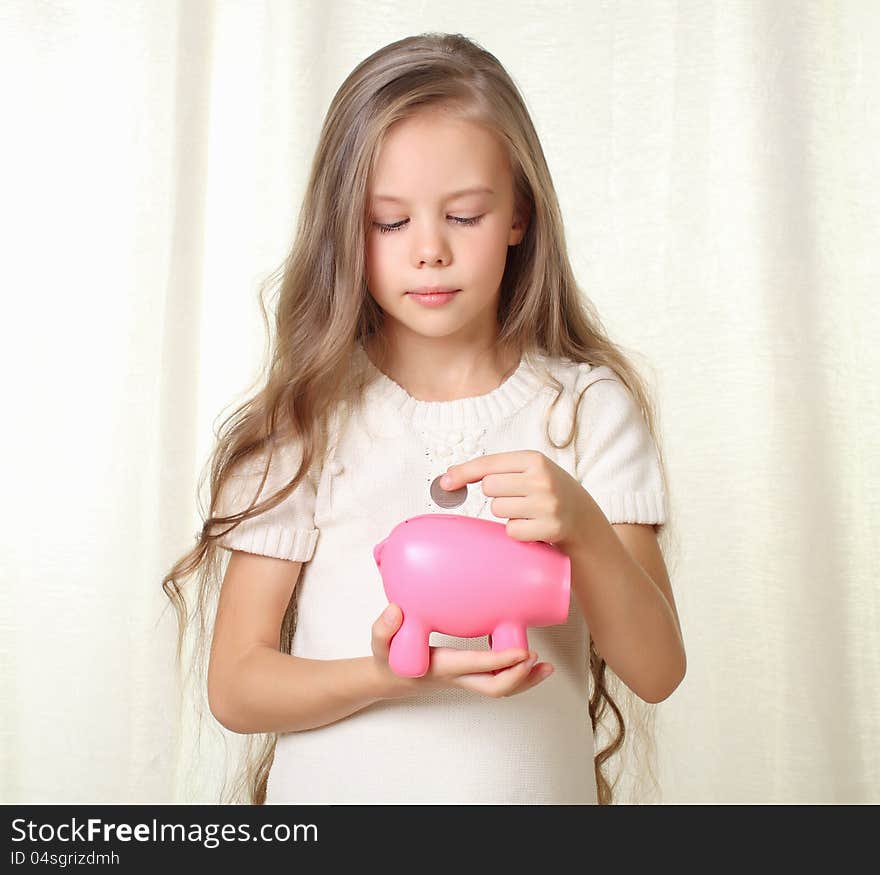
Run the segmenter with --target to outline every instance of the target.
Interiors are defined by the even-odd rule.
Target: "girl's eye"
[[[374,226],[378,229],[380,233],[386,233],[398,230],[405,225],[407,220],[403,220],[399,222],[391,224],[385,224],[373,222]],[[477,225],[485,214],[470,218],[466,218],[451,216],[447,217],[459,224],[469,226]]]

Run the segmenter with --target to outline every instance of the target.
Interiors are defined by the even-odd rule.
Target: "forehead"
[[[473,122],[441,116],[425,115],[395,123],[386,132],[379,146],[367,193],[373,202],[404,203],[423,198],[443,200],[470,195],[490,197],[501,189],[510,176],[507,157],[494,135],[483,126]]]
[[[478,185],[439,195],[441,199],[448,200],[469,195],[493,195],[495,190],[487,186]],[[405,197],[381,193],[371,194],[371,199],[375,202],[379,203],[386,202],[391,203],[406,204],[407,200]]]

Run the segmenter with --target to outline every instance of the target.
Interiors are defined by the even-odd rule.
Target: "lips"
[[[424,295],[431,295],[446,294],[458,291],[461,289],[450,287],[439,286],[435,287],[428,287],[426,286],[407,291],[407,294]]]

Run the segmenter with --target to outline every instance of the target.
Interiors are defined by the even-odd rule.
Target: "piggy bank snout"
[[[381,569],[381,555],[384,547],[388,540],[388,538],[386,538],[373,547],[372,552],[376,563]]]

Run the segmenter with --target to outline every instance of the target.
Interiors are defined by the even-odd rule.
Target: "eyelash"
[[[401,222],[389,224],[373,223],[380,233],[389,233],[400,229],[407,220],[402,220]],[[481,221],[485,214],[470,218],[465,218],[452,216],[448,217],[461,225],[470,226],[476,225]]]

